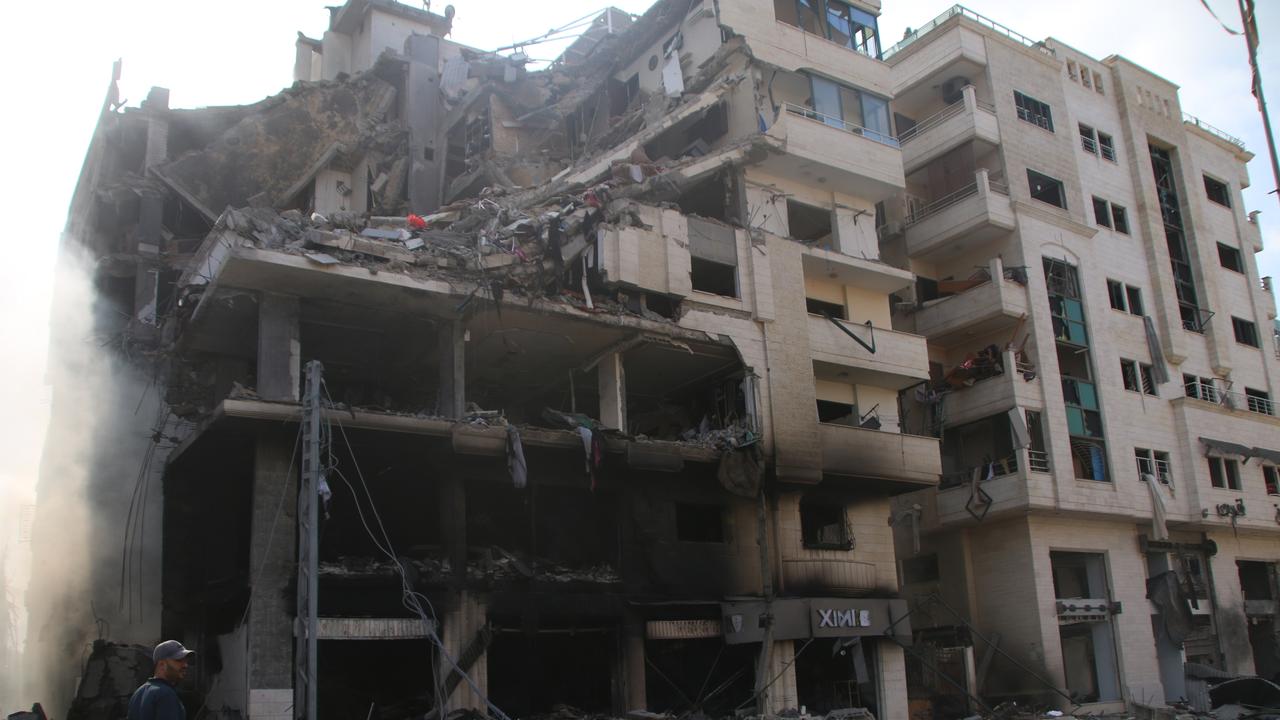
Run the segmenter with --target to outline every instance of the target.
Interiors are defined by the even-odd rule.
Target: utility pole
[[[323,368],[319,361],[313,360],[306,364],[303,406],[303,442],[297,518],[298,544],[297,607],[295,621],[295,658],[294,717],[299,720],[307,720],[317,715],[317,679],[319,499],[318,495],[321,479],[322,409],[320,399]]]
[[[1263,85],[1257,58],[1257,50],[1259,43],[1258,31],[1256,21],[1256,9],[1254,0],[1237,0],[1242,20],[1251,69],[1252,93],[1256,99],[1263,123],[1273,175],[1274,188],[1271,192],[1277,195],[1277,199],[1280,200],[1280,162],[1277,158],[1277,151],[1264,96]]]

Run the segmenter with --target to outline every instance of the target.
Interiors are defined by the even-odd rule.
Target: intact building
[[[894,508],[917,521],[896,525],[904,593],[913,604],[913,629],[926,646],[991,658],[975,680],[984,699],[1039,696],[1065,706],[1197,699],[1212,670],[1272,677],[1277,673],[1277,562],[1280,558],[1280,427],[1275,404],[1280,365],[1271,331],[1277,313],[1270,278],[1259,278],[1254,256],[1262,247],[1258,224],[1240,201],[1250,154],[1238,140],[1182,112],[1176,85],[1116,55],[1098,61],[1055,39],[1036,42],[958,6],[886,50],[908,189],[882,227],[882,253],[918,276],[915,289],[895,302],[895,327],[927,337],[932,382],[903,399],[908,431],[940,437],[944,477],[939,487],[896,498]],[[925,673],[913,689],[913,702],[946,693]]]

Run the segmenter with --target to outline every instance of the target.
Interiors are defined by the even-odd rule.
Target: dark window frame
[[[1106,281],[1110,305],[1112,309],[1124,312],[1127,312],[1126,296],[1124,291],[1125,285],[1118,280],[1108,279]]]
[[[1243,258],[1243,254],[1239,249],[1220,242],[1217,245],[1220,266],[1234,272],[1244,274],[1246,270]]]
[[[1095,224],[1109,229],[1112,227],[1108,201],[1096,196],[1092,196],[1092,201]]]
[[[1049,104],[1016,90],[1014,90],[1014,97],[1016,113],[1019,119],[1053,133],[1054,131],[1051,108]]]
[[[1131,234],[1130,233],[1127,217],[1127,209],[1124,207],[1111,202],[1112,227],[1115,231],[1127,235]]]
[[[1099,152],[1100,156],[1105,160],[1115,163],[1117,162],[1117,157],[1115,151],[1113,137],[1109,134],[1098,131],[1097,133]]]
[[[1141,289],[1137,287],[1125,284],[1125,292],[1127,304],[1127,311],[1131,314],[1137,316],[1144,316],[1144,305],[1141,294]]]
[[[1275,496],[1280,495],[1280,468],[1273,465],[1263,465],[1262,470],[1265,492],[1270,496]]]
[[[1068,209],[1065,193],[1065,186],[1062,181],[1029,168],[1026,169],[1030,196],[1034,200],[1066,210]],[[1057,197],[1060,202],[1056,202],[1041,196],[1046,195],[1045,187],[1056,190]]]
[[[1239,461],[1231,458],[1209,457],[1208,462],[1211,486],[1218,489],[1224,489],[1238,492],[1242,490],[1239,468]]]
[[[1231,208],[1230,186],[1226,183],[1206,175],[1202,176],[1206,197],[1209,201],[1227,208]]]
[[[799,503],[800,526],[802,543],[804,548],[848,551],[853,549],[855,542],[845,506],[833,501],[804,498]],[[830,527],[837,527],[835,538],[823,539],[822,532]]]
[[[1097,134],[1095,128],[1089,126],[1082,123],[1078,123],[1078,129],[1081,141],[1082,149],[1086,152],[1097,155],[1098,153]]]
[[[1256,348],[1261,348],[1260,338],[1256,323],[1247,319],[1231,316],[1232,326],[1234,336],[1237,343]]]
[[[1137,362],[1133,360],[1123,359],[1120,360],[1122,376],[1122,384],[1125,390],[1137,393],[1141,393],[1141,381],[1138,375]]]

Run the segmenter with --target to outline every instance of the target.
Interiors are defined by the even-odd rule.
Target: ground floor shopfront
[[[1277,569],[1280,565],[1280,533],[1269,530],[1226,526],[1170,528],[1168,540],[1153,541],[1151,524],[1032,514],[924,535],[918,553],[902,555],[904,595],[910,600],[919,653],[937,670],[946,670],[965,687],[959,688],[913,659],[909,672],[912,706],[939,709],[966,702],[965,689],[989,703],[1008,698],[1033,698],[1068,708],[1078,704],[1101,709],[1126,703],[1160,704],[1194,696],[1196,683],[1187,681],[1188,662],[1229,672],[1274,677],[1280,672],[1277,651]]]

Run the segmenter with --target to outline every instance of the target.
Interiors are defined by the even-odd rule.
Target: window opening
[[[1180,311],[1183,328],[1203,335],[1208,312],[1200,307],[1193,269],[1184,234],[1181,205],[1178,199],[1171,155],[1167,150],[1149,144],[1149,151],[1156,183],[1157,197],[1161,212]]]
[[[1222,243],[1217,243],[1218,254],[1221,266],[1238,273],[1244,273],[1245,271],[1242,254],[1238,249]]]
[[[1276,466],[1264,465],[1262,470],[1266,492],[1269,495],[1280,495],[1280,470]]]
[[[1116,162],[1116,156],[1113,138],[1111,135],[1099,131],[1097,134],[1098,144],[1101,157],[1107,161]]]
[[[1084,124],[1079,124],[1079,132],[1082,146],[1085,151],[1093,154],[1097,154],[1097,143],[1095,129]]]
[[[1239,462],[1234,459],[1214,457],[1207,458],[1211,484],[1215,488],[1239,491],[1241,489],[1239,473]]]
[[[1049,105],[1017,91],[1013,91],[1018,118],[1052,132],[1054,131],[1051,114],[1051,110]]]
[[[808,499],[803,499],[799,507],[803,545],[807,548],[849,550],[854,547],[854,539],[846,518],[844,506],[834,502]]]
[[[1126,304],[1123,284],[1115,280],[1107,279],[1107,285],[1111,308],[1122,311],[1126,311]]]
[[[1224,183],[1208,176],[1204,174],[1203,181],[1206,195],[1209,200],[1217,204],[1230,208],[1231,206],[1228,186]]]
[[[1032,198],[1063,209],[1067,207],[1065,197],[1064,187],[1061,181],[1027,168],[1027,175],[1030,188],[1030,194]]]
[[[1137,287],[1126,285],[1125,288],[1128,305],[1128,310],[1131,314],[1139,316],[1144,315],[1144,308],[1141,296],[1141,290]]]
[[[818,315],[825,317],[833,317],[843,320],[847,320],[847,314],[845,305],[812,298],[806,298],[806,308],[808,313]]]
[[[1095,223],[1100,226],[1111,228],[1111,221],[1108,204],[1106,201],[1094,195],[1092,200],[1095,218]]]
[[[1114,203],[1111,205],[1113,226],[1118,233],[1129,234],[1129,227],[1127,221],[1127,212],[1125,208]]]
[[[1255,322],[1232,316],[1232,325],[1236,342],[1256,348],[1260,347],[1260,340]]]
[[[1271,400],[1268,392],[1262,390],[1246,387],[1245,392],[1247,409],[1252,412],[1273,416],[1275,415],[1275,407]]]
[[[792,238],[807,243],[815,243],[831,249],[833,245],[832,212],[829,208],[821,208],[786,199],[786,207],[789,233]]]

